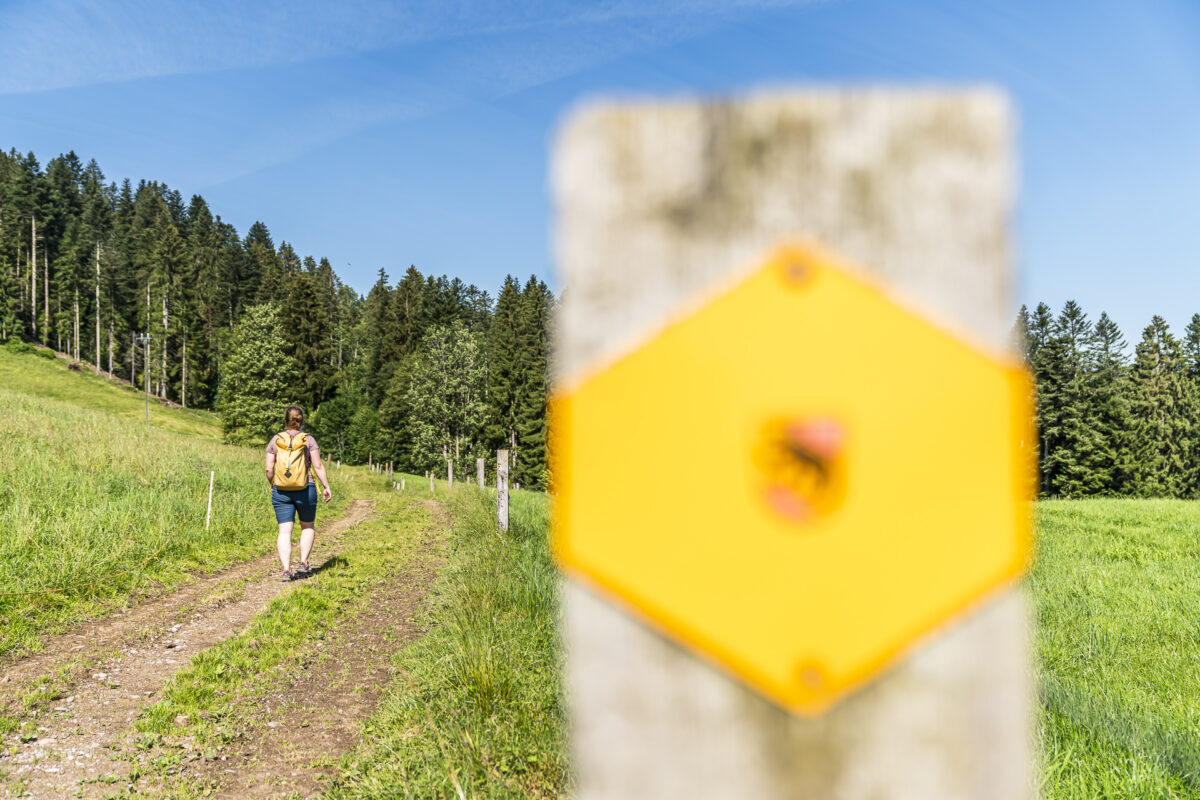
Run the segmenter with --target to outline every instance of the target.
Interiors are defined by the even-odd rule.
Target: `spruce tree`
[[[1131,460],[1131,434],[1129,370],[1125,339],[1116,324],[1103,311],[1093,330],[1088,357],[1091,369],[1093,416],[1096,439],[1088,456],[1090,468],[1095,475],[1098,494],[1121,495],[1128,492],[1133,473],[1133,464]]]
[[[520,386],[524,378],[519,352],[519,339],[523,324],[523,313],[520,289],[515,277],[508,275],[498,296],[487,340],[487,392],[488,412],[486,439],[490,450],[507,449],[515,457],[517,448],[517,409]]]
[[[284,409],[294,401],[290,394],[295,367],[284,346],[278,312],[274,306],[266,304],[247,308],[233,331],[219,386],[218,400],[225,436],[230,441],[238,443],[263,442],[280,427]]]
[[[328,318],[312,274],[301,272],[291,278],[291,290],[281,312],[285,346],[292,357],[297,370],[293,378],[293,396],[298,397],[305,408],[314,409],[330,395],[334,386],[334,371],[330,363],[331,344]]]
[[[1174,497],[1182,495],[1188,488],[1189,466],[1196,410],[1195,401],[1186,384],[1186,366],[1179,342],[1170,332],[1164,319],[1156,315],[1144,330],[1142,339],[1137,346],[1131,374],[1131,416],[1133,420],[1133,474],[1130,483],[1130,493],[1146,497]]]

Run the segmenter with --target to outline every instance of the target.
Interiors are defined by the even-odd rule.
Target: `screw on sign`
[[[915,313],[826,249],[808,245],[779,248],[731,287],[664,327],[641,346],[561,388],[554,399],[556,476],[562,487],[556,510],[555,552],[566,570],[621,601],[669,636],[714,660],[771,699],[799,713],[817,713],[873,677],[922,638],[1023,573],[1031,553],[1027,500],[1033,440],[1028,376],[1016,360],[980,348]],[[680,467],[653,482],[654,459],[629,458],[639,447],[673,455]],[[721,464],[723,488],[706,503],[695,503],[695,486],[706,483],[711,463]],[[613,463],[622,463],[622,482],[605,479]],[[677,402],[678,391],[689,392],[690,403]]]

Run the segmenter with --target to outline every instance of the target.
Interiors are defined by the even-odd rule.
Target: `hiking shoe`
[[[295,573],[299,576],[306,576],[312,574],[312,569],[308,563],[309,562],[300,562]]]
[[[281,581],[284,582],[289,582],[293,580],[296,576],[294,572],[290,570],[285,570],[282,572]]]

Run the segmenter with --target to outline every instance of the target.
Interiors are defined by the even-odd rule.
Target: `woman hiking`
[[[297,406],[290,406],[285,413],[285,431],[273,435],[266,449],[265,472],[271,488],[271,498],[278,524],[277,548],[283,569],[282,580],[287,581],[310,574],[309,558],[315,539],[314,525],[317,506],[317,495],[314,475],[322,482],[324,501],[329,502],[332,496],[324,465],[315,439],[302,431],[304,417],[303,410]],[[295,571],[291,570],[292,532],[297,513],[301,524],[300,561]]]

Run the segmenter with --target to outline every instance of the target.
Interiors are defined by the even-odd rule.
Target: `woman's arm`
[[[275,453],[267,452],[265,459],[265,474],[269,485],[273,486],[274,467],[276,458]]]
[[[312,464],[314,472],[323,485],[323,496],[325,501],[329,502],[332,496],[329,482],[327,478],[325,467],[318,451],[312,455]]]

